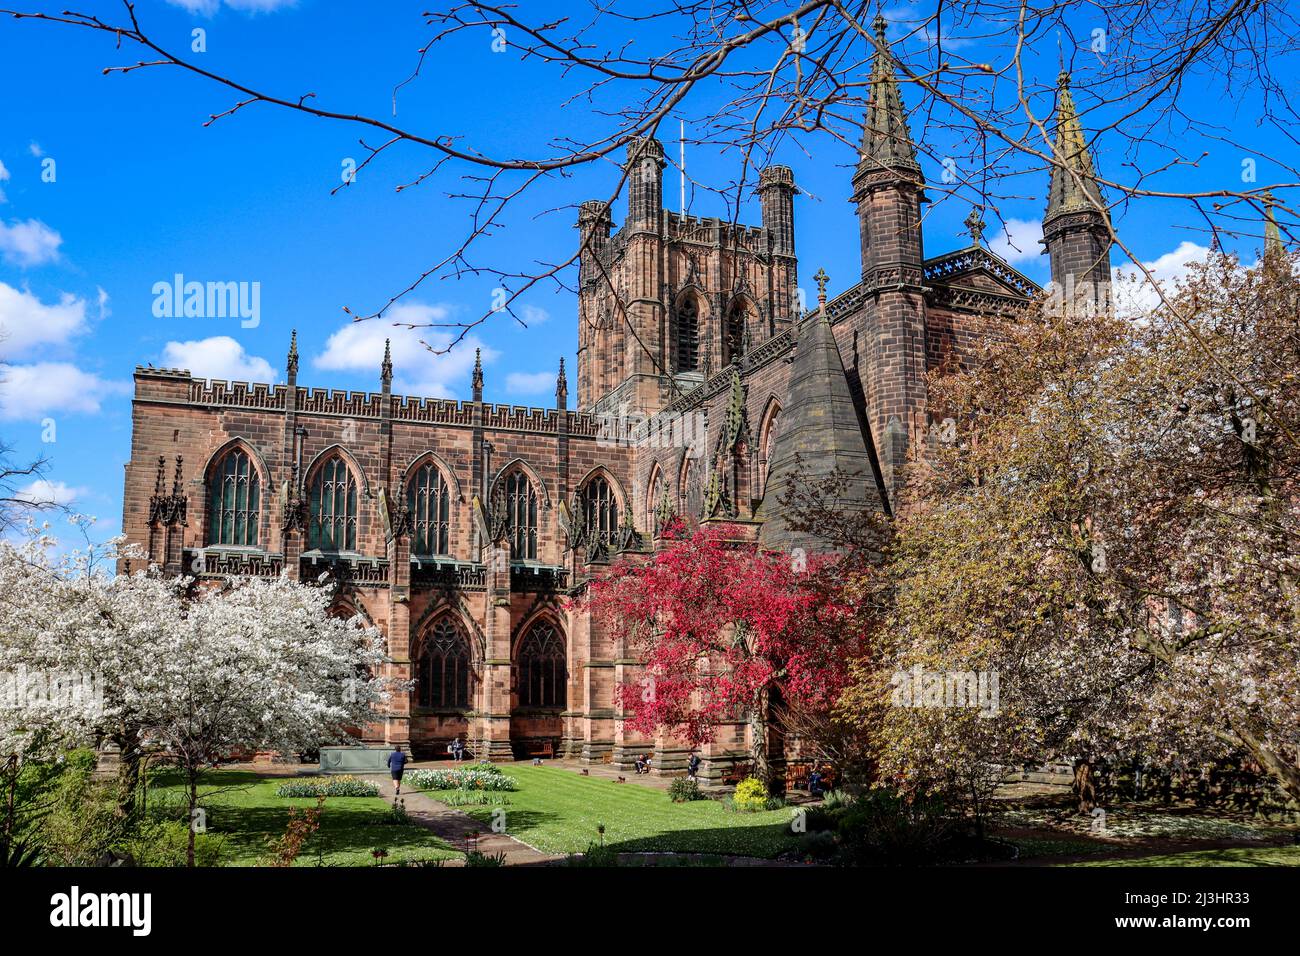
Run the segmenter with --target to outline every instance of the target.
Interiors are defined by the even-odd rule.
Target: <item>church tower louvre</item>
[[[1111,237],[1109,214],[1102,195],[1070,88],[1070,73],[1063,71],[1059,74],[1056,127],[1048,202],[1043,221],[1043,241],[1050,258],[1051,277],[1056,293],[1067,306],[1085,310],[1107,308],[1110,303],[1111,271],[1110,255]]]
[[[925,183],[907,121],[896,74],[897,66],[886,39],[887,21],[879,14],[874,23],[876,48],[859,160],[852,180],[861,240],[862,287],[867,301],[853,331],[865,342],[863,392],[886,494],[892,499],[900,486],[910,442],[916,439],[924,425],[926,402],[926,315],[921,211]]]

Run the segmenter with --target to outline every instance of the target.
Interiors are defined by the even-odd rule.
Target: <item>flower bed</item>
[[[478,765],[473,767],[461,768],[449,770],[437,769],[421,769],[410,772],[407,777],[413,785],[423,790],[469,790],[492,791],[512,791],[517,789],[516,781],[492,765]]]
[[[380,789],[377,783],[346,775],[327,778],[311,778],[291,781],[283,784],[275,791],[277,796],[287,798],[347,797],[374,797],[379,795]]]

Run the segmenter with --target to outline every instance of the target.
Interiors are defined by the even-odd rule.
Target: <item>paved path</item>
[[[470,838],[477,832],[477,850],[487,856],[504,854],[506,865],[534,865],[550,863],[563,857],[544,853],[508,835],[494,833],[482,822],[457,809],[437,801],[422,792],[404,789],[401,796],[411,822],[426,828],[458,850],[464,851]],[[391,802],[393,798],[392,780],[385,775],[372,774],[367,776],[380,784],[382,795]],[[459,865],[458,861],[449,861],[450,865]]]

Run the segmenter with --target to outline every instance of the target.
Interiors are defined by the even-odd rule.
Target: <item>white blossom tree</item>
[[[379,671],[387,659],[379,632],[330,615],[331,590],[287,579],[231,579],[211,587],[188,578],[164,578],[156,570],[112,577],[102,569],[106,553],[94,547],[57,557],[49,536],[35,533],[22,543],[0,542],[0,673],[8,676],[10,692],[0,713],[0,735],[10,753],[95,739],[116,741],[133,776],[146,740],[179,768],[185,779],[192,820],[203,775],[219,759],[237,750],[303,750],[348,737],[346,729],[370,722],[389,691]],[[194,828],[190,829],[188,860],[193,866]]]

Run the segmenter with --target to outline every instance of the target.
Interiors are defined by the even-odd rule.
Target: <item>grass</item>
[[[385,863],[455,857],[459,855],[425,828],[411,824],[395,825],[384,823],[391,805],[382,797],[330,797],[325,802],[318,831],[308,840],[295,865],[373,866],[372,849],[382,846],[388,853]],[[290,807],[314,807],[315,799],[278,798],[274,791],[289,778],[261,776],[248,771],[213,771],[200,791],[200,804],[206,808],[207,839],[220,842],[220,863],[229,866],[254,866],[265,863],[269,842],[283,835]],[[149,800],[152,805],[179,806],[178,815],[184,817],[184,793],[177,773],[160,770],[151,781]]]
[[[1213,867],[1300,866],[1300,846],[1267,846],[1263,847],[1239,847],[1199,850],[1161,854],[1136,858],[1119,858],[1079,862],[1067,865],[1076,866],[1103,867]]]
[[[520,765],[501,768],[516,778],[520,789],[509,794],[509,807],[463,807],[459,808],[484,823],[486,832],[495,812],[504,809],[508,834],[547,853],[582,853],[591,842],[599,842],[597,826],[605,825],[604,843],[619,852],[668,852],[721,854],[771,858],[798,845],[790,829],[791,811],[786,809],[745,814],[730,812],[714,799],[673,804],[664,790],[583,776],[561,769]],[[435,800],[439,792],[429,792]]]

